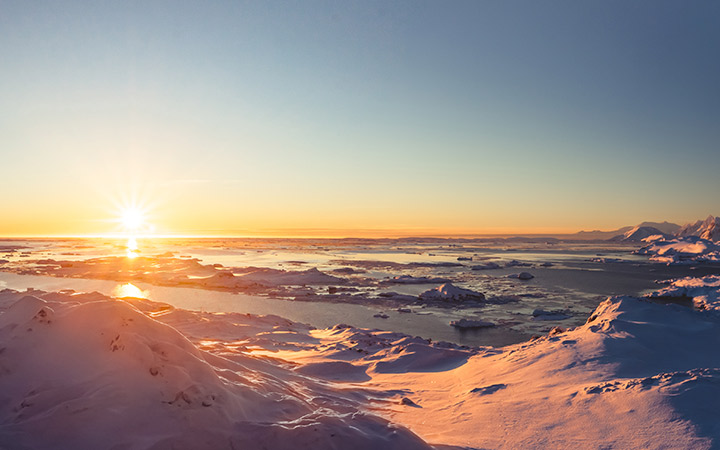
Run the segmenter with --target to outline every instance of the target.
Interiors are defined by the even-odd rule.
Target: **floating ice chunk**
[[[504,265],[508,268],[513,267],[528,267],[533,265],[531,263],[523,262],[516,260],[511,260]]]
[[[418,277],[407,275],[400,275],[402,276],[397,276],[390,279],[390,283],[401,284],[424,284],[445,283],[449,281],[447,278],[439,278],[423,276]]]
[[[637,254],[648,255],[652,261],[672,264],[698,262],[713,262],[720,261],[720,245],[712,241],[695,236],[687,236],[674,239],[664,240],[657,240],[635,252]]]
[[[687,277],[674,280],[670,280],[669,286],[649,294],[645,297],[652,298],[666,298],[670,297],[679,298],[687,298],[692,299],[693,304],[697,309],[720,311],[720,275],[710,275],[701,278]]]
[[[467,319],[462,318],[464,319],[454,320],[449,323],[452,326],[458,328],[484,328],[493,327],[496,325],[493,323],[488,321]]]
[[[456,302],[468,300],[475,300],[480,301],[485,299],[485,297],[482,293],[463,288],[457,287],[450,283],[445,283],[439,286],[421,293],[419,297],[421,300],[432,301],[452,301]]]
[[[535,321],[536,320],[544,321],[563,320],[568,319],[570,316],[559,311],[548,311],[540,309],[535,309],[532,314]]]
[[[346,283],[345,279],[326,274],[320,271],[316,268],[312,268],[304,271],[289,271],[266,268],[258,268],[248,273],[241,275],[239,278],[245,281],[250,281],[271,286],[288,285],[340,285]]]
[[[590,262],[594,262],[606,264],[607,263],[615,263],[623,261],[619,258],[613,258],[599,257],[595,257],[589,259]]]
[[[395,292],[382,292],[377,294],[379,298],[386,299],[393,302],[410,303],[417,301],[417,297],[412,295],[402,294]]]
[[[471,270],[487,270],[498,269],[502,266],[494,262],[487,262],[480,264],[471,266]]]
[[[507,278],[514,278],[522,280],[529,280],[534,278],[535,277],[531,274],[527,272],[519,272],[521,273],[507,275]]]

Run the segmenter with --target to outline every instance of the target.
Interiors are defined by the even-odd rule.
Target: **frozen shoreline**
[[[7,401],[1,417],[0,441],[15,447],[52,448],[58,438],[72,440],[74,448],[103,448],[88,426],[134,448],[162,448],[211,442],[214,448],[229,448],[247,438],[235,435],[241,428],[257,442],[272,442],[273,448],[332,448],[341,440],[344,448],[423,448],[414,435],[374,417],[374,413],[408,428],[427,442],[469,448],[567,448],[611,446],[621,448],[711,448],[720,435],[715,429],[720,413],[701,405],[720,399],[720,359],[713,350],[720,344],[720,317],[711,306],[702,311],[629,297],[613,297],[602,303],[582,326],[567,331],[557,330],[536,340],[502,348],[464,348],[391,333],[341,326],[317,330],[279,317],[205,313],[184,310],[142,299],[117,300],[96,294],[1,291],[0,336],[3,348],[0,392]],[[717,305],[718,284],[715,278],[678,280],[659,294],[703,297],[704,304]],[[320,435],[305,426],[285,427],[292,414],[308,418]],[[130,431],[131,420],[118,417],[146,418],[154,427]],[[275,396],[291,399],[293,406],[277,417]],[[258,416],[275,425],[259,427],[250,417]],[[275,428],[283,430],[279,441],[267,441]],[[213,438],[201,427],[212,422]],[[256,397],[249,414],[248,395]],[[67,408],[80,411],[77,415],[66,415]],[[111,408],[109,400],[123,398]],[[354,429],[346,426],[351,416]]]

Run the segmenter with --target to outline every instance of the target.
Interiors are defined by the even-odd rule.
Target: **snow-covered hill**
[[[287,364],[279,364],[266,357],[254,357],[238,347],[219,355],[201,350],[176,329],[153,318],[168,313],[171,309],[136,302],[146,313],[128,302],[99,296],[4,292],[0,294],[0,428],[0,448],[11,449],[254,449],[394,448],[406,450],[428,448],[417,436],[374,415],[364,412],[358,399],[315,378],[293,372]],[[272,331],[287,325],[288,320],[270,317],[256,319]],[[208,343],[218,338],[219,329],[205,326]],[[221,320],[213,324],[232,328],[233,321]],[[195,317],[196,326],[202,324],[201,318]]]
[[[649,237],[656,236],[663,238],[669,237],[664,233],[660,230],[656,228],[648,226],[637,226],[622,234],[616,236],[611,239],[612,241],[631,242],[640,242]]]

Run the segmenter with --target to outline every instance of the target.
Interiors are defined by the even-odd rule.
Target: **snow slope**
[[[640,242],[650,237],[657,236],[664,238],[670,237],[657,228],[645,226],[637,226],[622,234],[616,236],[611,239],[612,241],[631,242]]]
[[[198,449],[253,448],[293,449],[304,448],[385,448],[414,449],[428,447],[410,432],[362,411],[358,400],[317,380],[294,372],[265,358],[258,358],[236,351],[224,357],[201,350],[174,328],[152,318],[165,312],[165,308],[145,314],[128,302],[96,296],[46,295],[3,291],[0,298],[3,307],[0,323],[0,449]]]
[[[699,449],[716,448],[720,431],[720,354],[716,350],[720,344],[720,321],[717,316],[674,305],[663,305],[628,297],[614,297],[602,303],[584,326],[550,335],[527,343],[478,354],[450,373],[427,373],[403,378],[387,375],[373,376],[375,382],[388,388],[404,387],[415,393],[409,398],[421,408],[392,407],[392,418],[406,425],[430,442],[441,442],[470,448],[577,449],[617,448],[622,449]]]

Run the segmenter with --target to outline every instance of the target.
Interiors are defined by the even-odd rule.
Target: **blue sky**
[[[14,212],[0,233],[100,233],[118,197],[150,205],[157,227],[168,232],[211,234],[258,233],[269,230],[399,230],[463,232],[542,231],[617,227],[646,220],[686,221],[718,213],[720,112],[720,4],[713,2],[554,1],[550,2],[0,2],[0,132],[5,177],[0,182],[2,204]]]

